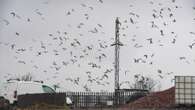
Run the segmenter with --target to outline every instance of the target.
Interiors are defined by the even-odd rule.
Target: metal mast
[[[116,91],[120,89],[119,84],[119,54],[120,46],[124,46],[122,45],[124,44],[120,43],[119,36],[119,26],[121,23],[120,24],[119,20],[117,16],[115,23],[115,43],[110,46],[115,46],[115,92],[118,92]]]

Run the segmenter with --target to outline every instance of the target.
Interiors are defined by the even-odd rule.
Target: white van
[[[42,83],[31,81],[18,81],[12,80],[14,81],[9,81],[3,84],[1,88],[0,89],[0,96],[2,96],[9,100],[12,104],[17,100],[17,96],[19,95],[26,94],[43,93],[55,93],[55,90],[48,86]]]

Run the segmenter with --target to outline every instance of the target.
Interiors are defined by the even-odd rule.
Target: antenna
[[[119,56],[120,46],[122,46],[124,45],[120,42],[119,37],[119,25],[121,25],[121,22],[120,24],[119,20],[117,16],[115,23],[115,42],[110,46],[115,46],[115,66],[114,64],[115,72],[115,92],[120,89],[119,84]]]

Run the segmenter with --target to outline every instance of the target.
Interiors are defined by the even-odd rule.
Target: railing
[[[36,94],[30,94],[22,95],[18,96],[18,106],[21,108],[23,108],[37,104],[41,104],[42,103],[47,104],[60,106],[64,106],[66,104],[66,100],[67,96],[70,100],[71,98],[72,104],[71,103],[70,106],[76,108],[97,108],[108,107],[112,107],[115,105],[123,105],[129,102],[136,100],[136,99],[145,95],[148,93],[147,91],[143,90],[129,89],[131,90],[122,90],[118,91],[118,95],[116,96],[117,95],[113,92],[70,92],[56,93],[48,94],[50,93]],[[115,98],[118,97],[118,103],[115,102]]]

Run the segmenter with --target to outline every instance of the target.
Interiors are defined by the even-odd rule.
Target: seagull
[[[170,18],[174,16],[173,15],[171,12],[169,15]]]
[[[173,3],[175,3],[175,0],[172,0]]]
[[[113,69],[105,69],[107,70],[103,73],[109,73],[113,71]]]
[[[70,63],[63,61],[62,61],[62,63],[65,67],[66,66]]]
[[[162,79],[165,78],[161,75],[157,75]]]
[[[190,32],[190,34],[195,35],[195,32]]]
[[[190,45],[189,46],[191,50],[195,44],[195,43],[193,43]]]
[[[180,60],[182,60],[186,59],[186,57],[179,57]]]
[[[154,13],[151,15],[155,18],[157,18],[157,17]]]
[[[150,44],[153,44],[152,38],[149,38],[145,40],[148,40]]]
[[[172,42],[174,45],[176,41],[175,37]]]
[[[127,70],[125,71],[125,75],[129,72],[131,71]]]
[[[82,7],[86,7],[86,4],[81,4]]]
[[[143,46],[138,44],[137,42],[134,46],[134,47],[139,48],[143,47]]]
[[[163,30],[160,30],[161,36],[164,36]]]
[[[70,15],[71,14],[69,10],[66,15]]]
[[[26,64],[25,61],[19,60],[18,63]]]
[[[102,25],[101,24],[97,24],[98,26],[102,28]]]
[[[139,60],[141,59],[138,59],[134,58],[134,63],[139,63]]]
[[[158,69],[157,71],[158,73],[162,73],[162,70]]]
[[[18,36],[20,35],[18,32],[14,33]]]
[[[8,20],[4,19],[1,21],[5,22],[6,25],[9,25],[10,23]]]
[[[15,45],[16,44],[12,44],[11,47],[12,51],[14,49]]]
[[[134,22],[132,18],[130,18],[130,21],[133,25],[134,23]]]
[[[13,12],[9,13],[14,17],[17,15]]]
[[[103,0],[97,0],[101,3],[103,3]]]
[[[22,48],[21,49],[17,49],[17,51],[21,51],[22,52],[26,51],[26,49]]]
[[[41,52],[37,52],[37,56],[40,56],[41,54]]]
[[[80,45],[82,44],[76,39],[74,39],[77,44]]]
[[[105,57],[107,56],[103,53],[101,53],[101,56]]]
[[[29,23],[31,21],[29,17],[27,20]]]
[[[53,34],[49,34],[49,36],[53,36]]]
[[[93,7],[88,7],[92,10],[93,10]]]
[[[175,18],[173,21],[174,22],[176,22]]]
[[[42,16],[44,14],[40,12],[39,12],[37,8],[36,10],[35,10],[38,15]]]
[[[154,21],[151,21],[152,24],[152,28],[158,28],[156,29],[160,28],[155,24],[154,25]]]
[[[167,9],[171,12],[171,9],[168,7]]]
[[[144,55],[144,56],[147,60],[148,56],[148,55]]]

